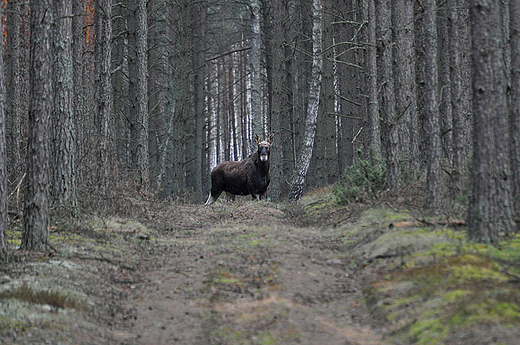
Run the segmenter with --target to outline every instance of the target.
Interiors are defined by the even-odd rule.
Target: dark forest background
[[[353,171],[362,172],[367,180],[389,195],[398,196],[402,188],[419,183],[423,186],[419,203],[430,210],[448,209],[457,204],[467,208],[470,239],[497,243],[500,235],[516,232],[515,216],[520,208],[520,7],[517,1],[471,0],[271,0],[173,0],[48,0],[38,1],[10,0],[4,3],[4,43],[0,57],[0,91],[3,96],[0,117],[1,242],[5,249],[8,214],[23,214],[24,236],[21,248],[34,249],[47,247],[50,210],[73,217],[87,209],[109,210],[118,203],[117,196],[129,189],[145,195],[201,204],[209,192],[209,173],[216,164],[226,160],[241,160],[251,152],[254,132],[264,138],[274,132],[269,198],[276,202],[299,199],[305,190],[333,185],[339,203],[354,200],[361,189],[349,190]]]

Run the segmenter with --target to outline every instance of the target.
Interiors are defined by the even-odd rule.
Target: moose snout
[[[261,146],[259,152],[259,157],[262,162],[267,162],[269,159],[269,151],[267,147],[263,146]]]

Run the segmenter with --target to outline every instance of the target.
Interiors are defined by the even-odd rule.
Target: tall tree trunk
[[[100,162],[99,173],[99,186],[103,192],[110,187],[114,161],[114,150],[112,149],[113,141],[112,130],[113,89],[111,75],[112,47],[112,0],[99,0],[99,16],[98,22],[100,27],[98,31],[101,35],[97,39],[96,44],[99,50],[98,54],[100,73],[98,114],[99,118],[99,158]]]
[[[205,31],[206,19],[207,1],[202,1],[200,5],[194,4],[192,8],[192,17],[193,63],[193,96],[195,121],[194,146],[194,155],[192,163],[192,174],[193,176],[191,185],[194,190],[198,200],[203,200],[206,189],[205,185],[207,169],[205,159],[205,149],[206,148],[204,127],[205,123],[205,76],[206,72],[205,63]]]
[[[393,6],[392,14],[395,30],[394,34],[395,38],[395,48],[394,52],[395,70],[396,110],[397,121],[396,128],[398,135],[400,161],[399,165],[405,170],[401,172],[403,176],[403,182],[409,182],[414,180],[416,168],[417,164],[412,163],[416,158],[417,153],[413,149],[413,142],[417,140],[417,109],[415,79],[416,81],[415,66],[414,31],[414,3],[407,0],[397,0],[392,2]]]
[[[517,228],[520,227],[520,1],[510,1],[510,7],[511,59],[511,110],[510,108],[511,115],[510,119],[511,141],[512,148],[511,151],[511,165],[513,176],[513,199],[515,214],[515,219],[517,223]]]
[[[379,99],[379,91],[377,80],[378,71],[377,70],[377,52],[376,29],[376,21],[375,0],[363,0],[363,11],[362,18],[366,25],[366,35],[367,45],[365,49],[365,64],[364,64],[368,102],[368,118],[371,131],[370,136],[370,157],[376,162],[381,162],[383,157],[382,155],[381,132],[380,119],[379,114],[380,110]]]
[[[72,3],[67,0],[55,0],[56,12],[56,21],[54,51],[56,55],[54,73],[54,115],[55,145],[54,150],[55,154],[54,175],[54,203],[60,207],[64,207],[72,215],[76,215],[77,209],[75,159],[75,131],[73,119],[73,91],[74,87],[73,74],[73,60],[72,41],[73,37],[72,26]]]
[[[453,155],[452,164],[451,184],[450,188],[453,199],[462,189],[462,183],[466,170],[466,160],[467,158],[465,144],[466,130],[463,100],[463,89],[464,91],[462,68],[463,68],[462,59],[462,50],[459,26],[461,21],[459,15],[458,0],[449,0],[447,6],[449,10],[449,24],[448,33],[450,59],[449,63],[450,69],[451,90],[452,120]]]
[[[229,100],[229,116],[231,128],[231,139],[232,143],[231,145],[233,149],[233,160],[236,161],[238,160],[238,147],[237,143],[238,139],[237,135],[236,126],[235,106],[234,79],[233,60],[232,56],[229,57],[228,72],[228,86],[229,94],[228,92]]]
[[[386,148],[387,178],[387,183],[389,188],[392,192],[396,193],[400,186],[401,180],[401,171],[399,163],[399,150],[398,123],[399,119],[396,113],[396,108],[393,66],[393,48],[390,1],[382,0],[378,9],[378,24],[380,32],[380,59],[379,70],[381,81],[381,116],[384,122],[384,144]]]
[[[6,262],[9,258],[7,235],[8,209],[7,179],[6,160],[6,133],[5,98],[6,92],[5,88],[4,65],[4,44],[0,44],[0,263]],[[0,19],[0,32],[4,32],[4,23]],[[4,13],[4,6],[3,2],[0,6],[1,12]]]
[[[332,25],[333,20],[334,22],[332,1],[324,1],[323,20],[323,50],[322,75],[320,93],[319,112],[317,122],[317,129],[315,147],[313,156],[315,161],[311,165],[316,186],[324,186],[329,185],[335,182],[338,176],[338,165],[336,145],[336,118],[334,115],[335,96],[334,89],[334,67],[333,62],[335,49],[333,46],[333,39],[334,33]],[[355,80],[350,80],[351,84],[355,85]]]
[[[226,59],[224,58],[220,67],[221,71],[222,82],[221,80],[223,90],[222,95],[222,111],[223,117],[221,123],[222,129],[223,141],[224,161],[231,161],[231,152],[230,147],[231,141],[230,114],[229,89],[227,68]]]
[[[157,99],[161,126],[157,130],[157,157],[155,173],[155,184],[158,192],[164,196],[167,196],[167,190],[169,182],[169,178],[166,173],[166,159],[171,141],[174,116],[174,102],[171,102],[172,89],[170,84],[170,80],[172,73],[172,67],[168,60],[171,53],[169,46],[170,29],[167,18],[168,14],[171,10],[172,3],[166,3],[160,13],[156,15],[155,21],[156,21],[157,40],[158,50],[156,55],[157,61],[156,71]]]
[[[507,235],[512,234],[514,229],[511,194],[510,145],[509,136],[505,70],[502,47],[502,36],[499,4],[493,0],[471,0],[471,9],[473,72],[473,108],[474,116],[473,135],[474,139],[471,182],[468,216],[468,236],[470,240],[481,242],[490,242],[499,244],[499,233]]]
[[[260,7],[260,0],[251,0],[251,12],[252,46],[250,58],[251,60],[251,109],[252,131],[254,133],[260,135],[260,137],[264,137],[262,125],[261,100],[261,46],[260,23],[260,18],[261,14]],[[251,140],[251,145],[255,144]]]
[[[85,93],[84,76],[84,63],[86,47],[86,39],[84,31],[86,17],[82,16],[73,16],[72,20],[73,40],[72,49],[73,73],[72,108],[73,118],[75,133],[75,150],[76,156],[84,156],[86,151],[84,147],[86,143],[82,135],[85,125],[85,120],[87,113],[85,102],[86,97]],[[72,13],[86,13],[86,5],[85,0],[73,1]],[[84,165],[77,165],[75,168],[76,182],[82,181],[85,173]]]
[[[138,16],[136,15],[138,6],[137,2],[141,0],[127,0],[125,3],[126,10],[124,15],[125,27],[125,63],[124,68],[127,68],[128,84],[128,95],[123,95],[127,100],[127,123],[128,129],[126,133],[126,143],[128,159],[127,170],[132,172],[130,177],[137,181],[141,179],[134,172],[139,169],[138,158],[138,149],[140,130],[138,112],[139,105],[137,103],[138,96],[137,95],[139,91],[137,85],[138,75],[137,60],[137,54]]]
[[[424,90],[424,123],[425,145],[424,150],[426,159],[427,175],[427,187],[425,199],[425,203],[428,208],[435,209],[440,206],[442,192],[441,147],[439,109],[438,104],[438,95],[437,34],[436,15],[437,11],[436,4],[436,0],[427,0],[422,2],[425,8],[424,15],[424,23],[422,40],[423,44],[422,48],[424,53]]]
[[[241,102],[241,142],[242,144],[241,148],[242,154],[242,159],[246,157],[249,150],[248,139],[248,130],[249,120],[247,108],[248,108],[247,98],[246,77],[247,73],[247,69],[246,54],[241,54],[240,59],[240,88],[241,92],[240,96]]]
[[[282,198],[287,196],[289,191],[288,186],[284,177],[289,175],[293,165],[292,158],[290,122],[292,114],[291,79],[291,52],[289,32],[287,25],[289,21],[288,1],[284,0],[276,0],[273,5],[273,24],[271,40],[271,47],[279,47],[272,50],[272,59],[270,60],[272,64],[272,99],[271,132],[275,134],[275,139],[271,153],[271,186],[269,189],[270,198],[274,201],[278,201]]]
[[[22,17],[28,4],[21,0],[16,0],[7,2],[6,23],[5,27],[7,39],[5,52],[8,63],[5,67],[7,78],[6,109],[6,137],[8,150],[6,150],[7,158],[6,164],[10,167],[9,175],[11,179],[20,180],[24,171],[20,170],[23,166],[22,158],[24,141],[22,135],[22,124],[27,120],[27,103],[24,91],[28,85],[28,80],[26,64],[28,59],[28,54],[26,54],[24,27]]]
[[[148,81],[147,74],[148,70],[147,41],[148,37],[147,4],[147,0],[138,0],[137,15],[137,91],[136,95],[137,99],[138,113],[138,131],[139,135],[138,144],[138,155],[137,153],[138,168],[140,175],[140,181],[141,187],[146,191],[149,187],[149,156],[148,137],[149,125],[148,102]]]
[[[450,68],[450,55],[451,55],[449,43],[449,21],[447,13],[444,15],[437,15],[438,61],[438,73],[439,77],[438,86],[439,117],[441,141],[441,159],[447,161],[450,165],[453,160],[453,130],[452,126],[453,120],[453,106],[451,101],[452,87]]]
[[[190,7],[192,2],[188,0],[184,0],[177,2],[179,7],[175,11],[171,13],[172,17],[170,20],[172,27],[172,40],[177,42],[171,62],[175,62],[174,74],[172,76],[172,85],[175,85],[176,92],[173,96],[175,103],[175,121],[173,130],[172,151],[171,161],[173,165],[171,178],[173,193],[180,193],[184,191],[185,185],[185,180],[186,140],[187,135],[186,131],[190,106],[190,86],[191,52],[192,45],[190,29],[191,15]]]
[[[23,219],[24,227],[22,236],[21,249],[43,251],[48,249],[49,243],[49,219],[50,145],[51,103],[52,95],[51,52],[50,48],[51,42],[51,0],[44,0],[30,3],[31,38],[30,61],[30,106],[28,122],[28,141],[25,198]]]
[[[322,27],[323,23],[322,12],[322,4],[321,0],[313,0],[313,28],[312,32],[313,52],[313,59],[309,93],[309,100],[308,111],[305,126],[305,130],[304,141],[300,151],[297,165],[291,181],[291,197],[292,201],[297,201],[301,198],[306,177],[312,155],[316,131],[316,127],[318,112],[321,82],[322,64]]]
[[[272,34],[269,38],[271,41],[270,46],[280,48],[272,50],[272,59],[270,60],[272,64],[272,107],[273,111],[271,115],[271,130],[279,141],[281,130],[282,104],[284,95],[283,88],[285,76],[283,72],[283,54],[284,38],[283,23],[286,13],[285,11],[286,1],[282,0],[275,0],[273,3],[273,23]],[[276,149],[271,151],[271,173],[270,171],[271,181],[270,196],[273,201],[278,201],[280,197],[280,190],[282,182],[283,150]]]

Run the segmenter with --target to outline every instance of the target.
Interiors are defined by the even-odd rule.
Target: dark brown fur
[[[221,163],[214,168],[211,173],[211,177],[212,185],[210,195],[205,205],[209,205],[216,201],[222,192],[226,192],[233,200],[235,195],[251,195],[253,199],[259,200],[264,198],[270,181],[269,173],[270,161],[270,149],[274,135],[270,135],[268,141],[260,141],[260,138],[255,134],[254,139],[258,146],[256,151],[246,158],[240,161],[226,161]],[[264,160],[260,160],[263,155]]]

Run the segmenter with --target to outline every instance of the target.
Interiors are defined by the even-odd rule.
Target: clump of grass
[[[80,308],[81,304],[73,298],[59,291],[45,290],[38,290],[24,283],[21,286],[12,290],[7,290],[0,292],[0,299],[15,299],[32,303],[50,306],[60,308]]]

